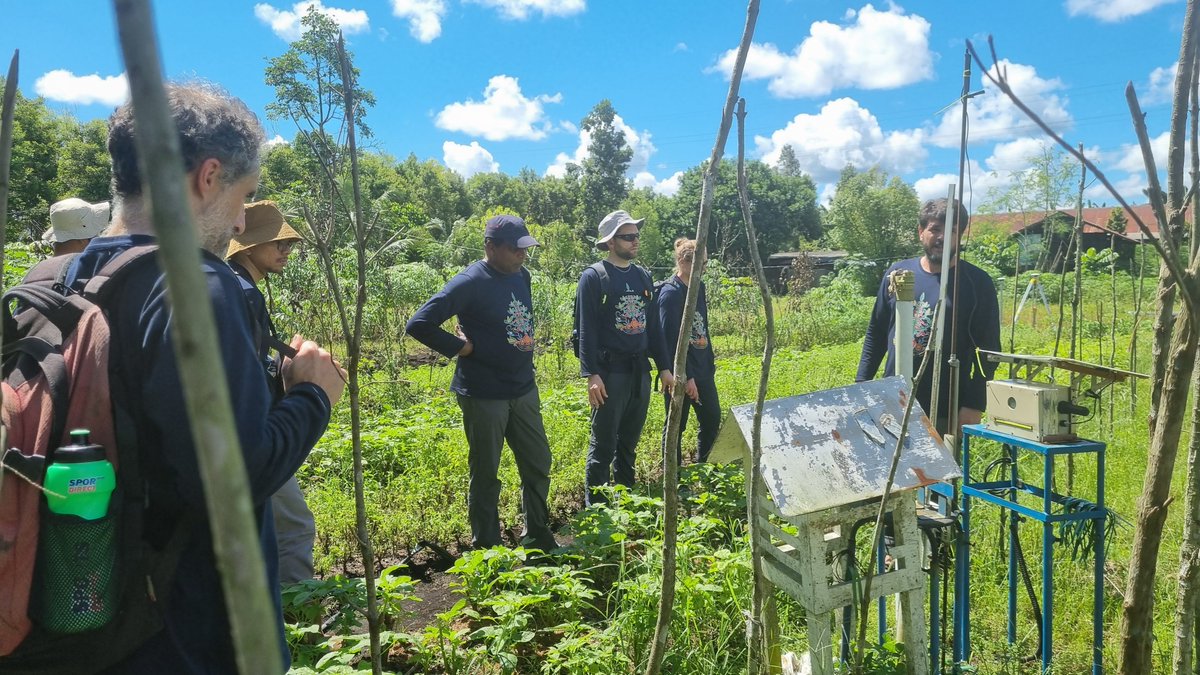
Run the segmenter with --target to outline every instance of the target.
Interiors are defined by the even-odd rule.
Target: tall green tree
[[[28,99],[17,90],[14,111],[7,228],[8,241],[27,241],[39,237],[48,224],[48,206],[56,200],[54,181],[57,175],[57,158],[61,148],[59,125],[41,97]]]
[[[841,174],[827,216],[831,228],[829,235],[833,243],[868,264],[861,278],[864,292],[873,293],[882,279],[883,273],[891,262],[912,255],[918,248],[916,232],[918,221],[919,200],[914,189],[898,177],[890,177],[878,167],[862,172],[848,165]]]
[[[624,134],[616,125],[616,112],[609,100],[605,99],[597,104],[581,122],[581,129],[589,133],[588,155],[581,164],[582,188],[582,220],[587,228],[595,228],[603,216],[616,208],[628,193],[630,185],[626,176],[632,157],[632,150],[628,144]]]
[[[760,252],[764,259],[774,252],[796,249],[802,241],[815,239],[821,235],[820,214],[816,204],[816,188],[810,177],[802,175],[785,176],[760,161],[746,162],[747,188],[751,199]],[[751,258],[737,190],[736,162],[725,159],[719,167],[712,197],[708,247],[710,256],[731,264],[748,264]],[[678,192],[664,207],[663,231],[669,243],[676,237],[693,233],[699,212],[705,166],[701,165],[686,170],[681,178]]]
[[[411,153],[407,159],[396,166],[402,185],[406,192],[406,200],[411,202],[426,214],[427,219],[434,219],[448,223],[470,216],[472,212],[466,183],[459,175],[438,162],[431,160],[420,161]]]
[[[529,196],[529,202],[524,215],[534,222],[549,223],[560,221],[571,226],[573,232],[585,232],[594,233],[597,223],[582,222],[579,217],[582,201],[582,195],[579,172],[568,171],[565,177],[546,176],[540,177],[533,171],[527,168],[521,170],[518,177],[525,186]]]
[[[296,147],[321,169],[313,176],[310,190],[289,195],[297,203],[285,204],[300,212],[310,234],[305,240],[313,246],[324,272],[327,289],[335,304],[345,346],[354,476],[356,531],[365,574],[366,600],[365,616],[369,633],[372,672],[381,674],[380,625],[375,582],[375,557],[369,533],[365,502],[359,372],[362,350],[364,315],[368,296],[367,271],[369,231],[388,205],[386,196],[374,201],[368,214],[364,205],[357,138],[370,136],[364,121],[367,108],[374,104],[374,97],[358,85],[358,72],[335,23],[312,6],[302,19],[303,34],[283,55],[270,59],[265,81],[275,88],[275,98],[268,106],[268,114],[292,121],[297,127]]]
[[[106,147],[107,135],[107,123],[102,120],[94,120],[81,124],[71,116],[63,116],[59,122],[61,144],[53,187],[57,200],[75,196],[93,203],[110,200],[111,168]]]
[[[336,23],[313,6],[301,19],[303,33],[282,55],[269,59],[265,75],[266,84],[274,88],[276,98],[266,106],[268,118],[292,122],[298,130],[292,149],[304,160],[299,164],[310,172],[305,182],[289,195],[293,209],[306,213],[318,236],[331,233],[331,244],[336,247],[349,239],[349,214],[353,211],[349,202],[347,149],[340,137],[346,124],[339,60],[336,47],[339,33]],[[353,95],[357,102],[353,122],[360,138],[368,138],[371,132],[365,121],[367,109],[376,103],[372,93],[356,85]],[[358,70],[354,69],[353,74],[357,83]]]
[[[783,176],[796,177],[801,176],[803,172],[792,145],[788,144],[782,148],[778,162],[776,166],[776,171]]]

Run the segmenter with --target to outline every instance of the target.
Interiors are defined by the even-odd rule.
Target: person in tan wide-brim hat
[[[277,400],[284,394],[279,374],[283,356],[273,352],[281,342],[268,313],[264,296],[257,286],[267,275],[280,273],[286,265],[290,253],[301,240],[300,234],[288,224],[278,206],[273,201],[265,200],[245,205],[245,232],[230,241],[226,256],[230,266],[239,277],[245,298],[257,326],[260,359],[263,364],[273,398]],[[286,584],[313,578],[313,547],[316,533],[313,514],[308,507],[296,478],[292,476],[271,498],[276,533],[280,582]]]
[[[275,202],[267,200],[246,204],[246,223],[244,232],[230,241],[226,257],[234,266],[235,272],[256,284],[268,274],[281,272],[291,251],[302,239],[298,232],[289,225]]]

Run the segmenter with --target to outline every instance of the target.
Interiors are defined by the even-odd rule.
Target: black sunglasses
[[[617,234],[613,237],[628,242],[633,242],[638,241],[640,237],[640,233],[630,233],[626,234]]]

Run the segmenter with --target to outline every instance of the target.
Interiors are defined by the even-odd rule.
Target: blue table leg
[[[930,567],[930,587],[929,591],[930,605],[929,621],[930,635],[930,646],[929,653],[932,666],[931,671],[937,675],[941,675],[940,666],[941,637],[940,616],[940,591],[939,578],[941,573],[939,565],[935,562]]]
[[[1016,637],[1018,572],[1017,559],[1018,514],[1015,510],[1008,514],[1009,520],[1008,581],[1008,601],[1007,634],[1008,643],[1012,645],[1016,643]],[[1017,485],[1019,477],[1016,461],[1016,452],[1013,446],[1005,444],[1003,448],[1010,462],[1010,481],[1013,486]],[[1008,491],[1008,500],[1015,503],[1017,499],[1017,492],[1015,486]]]
[[[1042,660],[1043,672],[1047,672],[1051,666],[1053,641],[1052,636],[1053,596],[1053,523],[1045,522],[1043,526],[1042,574],[1043,616],[1042,620],[1043,628]],[[1054,456],[1048,455],[1044,456],[1043,496],[1043,513],[1048,514],[1052,513],[1052,503],[1054,467]]]
[[[1105,492],[1105,451],[1102,447],[1097,454],[1097,503],[1100,513],[1099,519],[1094,522],[1097,529],[1094,554],[1095,562],[1093,625],[1094,637],[1092,675],[1102,675],[1103,671],[1102,661],[1103,643],[1104,582],[1106,521]]]
[[[955,651],[954,658],[956,663],[966,663],[970,660],[969,611],[970,541],[970,498],[964,493],[960,493],[962,513],[962,530],[956,548],[955,601]],[[962,440],[963,485],[970,484],[970,437],[964,436]]]

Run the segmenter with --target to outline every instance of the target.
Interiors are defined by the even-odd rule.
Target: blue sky
[[[373,148],[402,158],[411,153],[443,162],[464,175],[483,171],[555,173],[587,152],[577,124],[600,99],[611,99],[635,153],[629,176],[638,184],[671,195],[681,172],[710,156],[726,91],[728,66],[744,25],[745,3],[732,0],[334,0],[256,2],[156,2],[164,65],[170,78],[204,78],[220,83],[260,113],[271,137],[293,138],[294,128],[261,115],[274,93],[262,82],[266,59],[281,54],[298,33],[298,16],[314,4],[342,25],[362,74],[361,83],[378,97],[367,119],[375,134]],[[990,33],[1017,91],[1073,143],[1081,142],[1131,202],[1141,202],[1145,178],[1124,99],[1124,85],[1132,80],[1139,93],[1161,166],[1165,161],[1170,92],[1184,11],[1181,0],[1009,0],[997,3],[924,0],[905,4],[764,0],[741,94],[747,99],[747,152],[772,164],[783,145],[790,144],[826,199],[844,164],[875,165],[914,184],[922,197],[941,196],[958,172],[958,109],[943,110],[959,96],[965,40],[981,45]],[[21,90],[81,119],[104,118],[127,95],[111,6],[95,0],[6,1],[0,58],[21,48]],[[986,92],[971,101],[971,204],[978,207],[989,189],[1002,189],[1043,142],[1035,129],[975,71],[972,87]],[[1114,202],[1094,184],[1087,195],[1098,204]]]

